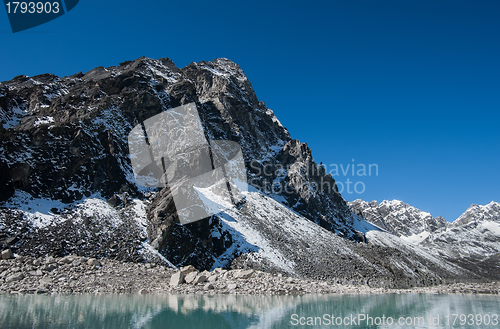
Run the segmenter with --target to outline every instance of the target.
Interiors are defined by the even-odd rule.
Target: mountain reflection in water
[[[60,295],[54,296],[40,295],[0,296],[0,328],[176,328],[287,328],[302,327],[304,323],[308,328],[335,327],[328,320],[350,317],[349,321],[360,314],[364,314],[375,319],[392,317],[395,322],[392,326],[373,323],[351,323],[343,327],[362,328],[408,328],[408,325],[397,325],[398,318],[411,318],[422,317],[424,322],[419,324],[418,328],[463,328],[458,317],[455,322],[455,326],[446,323],[448,314],[472,314],[476,317],[475,321],[489,317],[490,325],[474,323],[473,328],[492,327],[495,315],[500,313],[500,295],[443,295],[421,294],[368,294],[366,295],[304,295],[300,296],[200,295]],[[439,314],[439,325],[431,325],[431,318],[435,320]]]

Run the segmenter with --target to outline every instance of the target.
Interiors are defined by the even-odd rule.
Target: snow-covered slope
[[[381,232],[377,227],[359,218],[356,219],[356,225],[369,239],[367,244],[349,241],[307,219],[252,187],[249,192],[244,192],[247,201],[241,209],[231,208],[217,216],[220,223],[211,229],[211,238],[217,238],[229,235],[233,237],[231,248],[216,258],[213,267],[226,266],[230,263],[239,268],[250,267],[268,271],[285,273],[296,276],[378,286],[409,286],[438,283],[445,279],[449,280],[458,276],[474,276],[470,273],[419,247],[404,241],[390,234]],[[232,254],[242,255],[234,260]]]

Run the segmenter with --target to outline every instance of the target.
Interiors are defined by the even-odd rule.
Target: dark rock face
[[[315,162],[307,145],[291,139],[288,132],[269,109],[257,99],[250,83],[238,65],[226,59],[217,59],[212,62],[193,63],[180,70],[168,59],[156,60],[141,58],[109,68],[98,67],[86,73],[60,78],[49,73],[33,77],[21,76],[0,84],[0,168],[3,173],[0,179],[0,201],[6,201],[17,191],[23,191],[35,198],[59,200],[68,205],[97,194],[115,207],[126,207],[121,197],[125,193],[134,198],[145,199],[144,193],[151,191],[137,186],[134,181],[128,153],[127,136],[134,126],[163,111],[187,103],[196,102],[208,140],[230,140],[238,142],[242,148],[250,184],[271,196],[281,196],[282,202],[314,222],[347,238],[360,240],[352,226],[351,213],[339,193],[331,176],[325,176]],[[210,267],[214,257],[221,255],[232,245],[231,236],[227,234],[216,240],[207,236],[219,226],[216,216],[197,224],[183,226],[179,225],[171,195],[167,188],[158,193],[147,211],[149,239],[152,245],[177,264],[192,264],[200,268]],[[23,244],[19,244],[16,251],[26,250]],[[26,239],[43,243],[23,235],[21,241]],[[283,189],[271,189],[273,183]]]

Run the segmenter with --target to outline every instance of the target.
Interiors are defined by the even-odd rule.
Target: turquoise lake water
[[[0,296],[0,328],[121,328],[287,328],[500,328],[500,295],[444,295],[422,294],[371,294],[369,295],[314,295],[292,296],[253,296],[219,295],[214,296],[192,295],[112,295],[48,296],[42,295]]]

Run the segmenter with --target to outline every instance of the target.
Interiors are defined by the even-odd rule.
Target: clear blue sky
[[[364,194],[342,193],[347,200],[359,198],[369,200],[400,199],[432,214],[454,220],[473,203],[483,204],[500,200],[500,133],[500,1],[425,0],[413,1],[390,0],[313,1],[110,1],[82,0],[71,12],[49,23],[24,32],[12,34],[5,11],[0,12],[0,82],[21,74],[34,75],[49,72],[62,76],[145,56],[153,58],[170,57],[180,68],[191,62],[226,57],[240,64],[253,84],[259,98],[272,108],[293,137],[309,144],[317,161],[332,164],[377,164],[380,175],[369,177],[337,177],[339,181],[361,181],[366,185]]]

